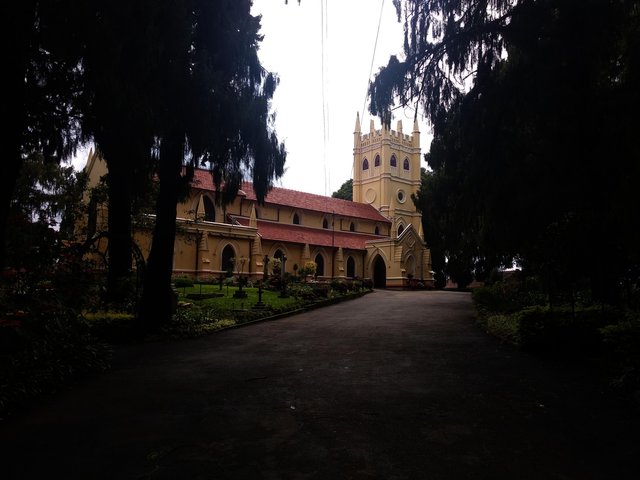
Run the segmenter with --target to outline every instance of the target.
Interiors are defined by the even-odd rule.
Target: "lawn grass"
[[[238,299],[233,296],[239,287],[227,286],[223,286],[221,290],[219,285],[203,284],[199,284],[192,287],[183,287],[178,289],[179,297],[179,301],[190,303],[199,306],[224,311],[243,310],[252,308],[258,301],[258,289],[253,287],[243,287],[243,291],[247,293],[247,298]],[[266,306],[276,310],[287,307],[289,308],[298,303],[302,306],[302,301],[291,296],[284,298],[280,298],[280,291],[262,290],[262,301]],[[193,300],[185,297],[190,293],[223,293],[223,297],[212,298],[201,300]]]

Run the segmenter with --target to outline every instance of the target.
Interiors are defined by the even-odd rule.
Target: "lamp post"
[[[282,289],[281,293],[279,297],[282,298],[287,298],[288,296],[286,289],[285,270],[286,263],[287,257],[283,254],[281,258],[281,279]]]
[[[234,293],[233,297],[236,298],[247,298],[247,294],[246,292],[242,290],[244,280],[242,276],[243,269],[247,259],[243,257],[241,257],[238,261],[239,266],[238,275],[239,289]]]

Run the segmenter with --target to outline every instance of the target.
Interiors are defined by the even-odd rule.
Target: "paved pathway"
[[[39,407],[0,424],[0,478],[213,479],[612,479],[639,478],[638,441],[640,433],[637,409],[603,396],[584,369],[558,365],[515,350],[488,336],[475,324],[469,294],[447,292],[403,292],[377,291],[363,298],[273,322],[268,322],[183,342],[141,345],[118,350],[113,371],[45,400]]]

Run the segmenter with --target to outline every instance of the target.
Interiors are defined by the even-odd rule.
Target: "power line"
[[[327,7],[326,0],[320,0],[321,14],[321,91],[322,109],[323,131],[323,157],[324,179],[325,195],[328,195],[327,188],[327,165],[326,160],[327,138],[327,119],[325,91],[326,87],[325,70],[325,39],[328,35]]]
[[[380,10],[379,17],[373,51],[370,66],[370,70],[369,75],[367,81],[367,85],[364,98],[363,105],[360,116],[361,120],[361,125],[364,125],[364,114],[368,97],[369,87],[369,83],[371,79],[377,48],[382,17],[384,8],[385,0],[382,0]],[[351,179],[354,175],[354,167],[352,163]]]
[[[381,23],[385,0],[382,0],[380,10],[379,18],[376,35],[372,57],[370,66],[370,70],[367,82],[367,86],[364,100],[362,110],[361,118],[364,120],[364,113],[368,96],[369,87],[369,83],[371,79],[373,68],[377,47]]]

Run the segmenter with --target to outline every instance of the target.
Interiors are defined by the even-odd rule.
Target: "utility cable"
[[[380,10],[379,18],[375,40],[373,52],[370,66],[370,70],[368,78],[366,91],[362,109],[361,117],[364,121],[364,112],[366,107],[366,103],[368,98],[369,89],[369,85],[371,78],[375,59],[380,29],[383,12],[385,1],[386,0],[382,0]]]

